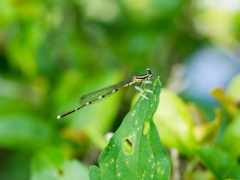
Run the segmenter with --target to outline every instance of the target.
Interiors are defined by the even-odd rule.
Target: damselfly
[[[152,93],[152,91],[150,90],[144,89],[145,85],[145,84],[149,84],[153,83],[149,80],[153,77],[151,76],[153,76],[149,68],[147,70],[146,68],[147,74],[141,75],[136,75],[132,77],[132,78],[118,83],[98,90],[82,96],[80,99],[80,106],[71,111],[68,112],[58,116],[56,117],[59,119],[80,109],[86,106],[103,98],[125,87],[130,86],[134,84],[138,85],[136,84],[142,83],[141,87],[135,86],[135,88],[139,91],[137,92],[148,92]],[[141,93],[139,94],[146,99],[150,99]]]

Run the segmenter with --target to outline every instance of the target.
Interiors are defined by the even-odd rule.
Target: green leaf
[[[221,147],[234,157],[239,157],[240,153],[240,118],[240,112],[239,112],[237,113],[236,113],[233,119],[228,125],[226,128],[225,133],[224,131],[223,139],[220,145]]]
[[[62,172],[62,167],[66,159],[63,153],[59,149],[51,147],[44,149],[35,155],[35,156],[32,161],[31,168],[31,180],[40,180],[44,179],[51,180],[56,180],[60,179]]]
[[[230,97],[231,96],[228,96],[221,88],[217,88],[213,90],[212,90],[211,94],[221,103],[229,115],[233,116],[237,110],[237,107],[236,106]]]
[[[53,147],[49,147],[36,154],[32,161],[31,168],[31,180],[44,180],[42,179],[51,180],[77,180],[81,179],[88,180],[88,170],[86,166],[76,160],[68,160],[67,158],[59,148]]]
[[[150,89],[155,93],[149,93],[145,94],[150,98],[150,100],[140,97],[132,109],[127,115],[119,128],[110,140],[110,141],[99,157],[99,168],[95,166],[91,166],[89,171],[90,179],[107,179],[111,180],[118,179],[127,179],[131,180],[143,178],[148,179],[169,179],[170,173],[170,161],[161,141],[156,127],[153,121],[153,116],[158,106],[159,100],[159,95],[161,90],[160,86],[161,86],[159,79],[155,81],[155,86],[151,86]]]
[[[51,130],[48,125],[41,121],[37,121],[30,118],[30,117],[11,115],[7,116],[0,116],[0,146],[9,147],[31,149],[38,148],[41,146],[45,145],[50,142],[51,138]]]
[[[219,129],[220,124],[222,120],[222,113],[220,109],[216,109],[216,117],[213,121],[209,122],[206,122],[195,126],[194,129],[194,134],[197,141],[201,143],[207,143],[212,142],[216,139]]]
[[[187,106],[183,101],[181,98],[180,98],[175,94],[165,89],[162,90],[161,98],[161,102],[157,111],[154,117],[154,121],[156,124],[162,138],[163,143],[167,146],[169,147],[173,147],[177,148],[180,152],[187,154],[191,153],[192,151],[196,146],[196,141],[193,132],[193,121],[191,115]]]
[[[239,91],[240,87],[240,74],[239,74],[235,76],[231,82],[228,88],[228,94],[234,102],[236,102],[240,101],[240,95]]]
[[[89,174],[88,169],[85,165],[84,165],[78,161],[76,160],[71,160],[73,161],[68,161],[64,163],[63,170],[63,180],[87,180],[89,179],[88,172]]]
[[[231,157],[225,152],[219,149],[219,148],[208,146],[202,146],[197,149],[197,152],[200,158],[200,159],[216,177],[216,178],[220,180],[225,179],[240,179],[240,167],[236,160]]]
[[[7,150],[1,149],[1,153],[0,154],[1,158],[0,169],[0,179],[3,180],[25,180],[29,179],[29,170],[30,160],[29,153],[23,152],[25,151],[13,150]]]

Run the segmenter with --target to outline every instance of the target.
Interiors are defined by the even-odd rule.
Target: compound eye
[[[149,68],[146,69],[146,70],[148,74],[148,77],[151,78],[152,76],[152,74]]]

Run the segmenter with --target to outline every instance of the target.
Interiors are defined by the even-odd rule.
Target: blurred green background
[[[105,136],[107,132],[115,132],[124,117],[131,107],[131,102],[136,92],[133,88],[128,88],[121,91],[103,101],[87,107],[60,120],[55,117],[60,114],[77,107],[79,98],[84,94],[105,86],[110,85],[138,74],[145,74],[147,67],[151,69],[155,77],[160,76],[163,86],[167,88],[170,94],[162,94],[163,102],[158,113],[160,118],[156,120],[161,138],[171,154],[171,148],[176,148],[181,155],[181,161],[186,165],[179,172],[174,169],[170,178],[175,179],[177,174],[186,179],[196,177],[213,178],[211,168],[203,168],[195,174],[197,164],[191,147],[195,147],[195,139],[202,145],[206,143],[213,147],[217,146],[229,152],[229,156],[233,157],[234,161],[238,161],[240,153],[240,136],[236,129],[240,129],[239,116],[239,78],[232,80],[240,71],[240,48],[239,44],[240,36],[240,1],[195,0],[191,1],[185,0],[121,0],[117,1],[111,0],[41,0],[1,0],[0,13],[0,179],[16,180],[35,179],[57,179],[62,176],[66,179],[87,178],[87,167],[92,164],[97,164],[98,155],[107,143]],[[187,103],[192,104],[188,108],[195,110],[191,119],[185,114],[181,114],[185,120],[178,122],[179,126],[188,124],[192,127],[200,123],[196,119],[208,127],[198,129],[199,133],[205,136],[199,139],[195,136],[187,134],[181,134],[186,141],[175,145],[171,132],[160,127],[173,128],[171,122],[176,116],[164,116],[164,112],[179,113],[176,109],[170,109],[177,104],[182,107],[177,101],[175,105],[164,106],[164,102],[175,102],[172,92],[177,93]],[[216,115],[214,111],[215,107],[221,107],[223,118],[216,116],[217,122],[209,127],[207,123],[213,121]],[[235,137],[235,146],[239,150],[229,149],[228,143]],[[217,98],[218,102],[210,95],[210,91],[219,87],[212,94]],[[235,129],[235,134],[231,134],[231,128]],[[170,124],[164,126],[164,121]],[[217,134],[212,136],[217,128]]]

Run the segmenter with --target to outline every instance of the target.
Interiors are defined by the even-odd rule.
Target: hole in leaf
[[[123,148],[126,154],[127,153],[132,153],[133,151],[133,144],[127,137],[125,140],[124,138],[123,144]]]

